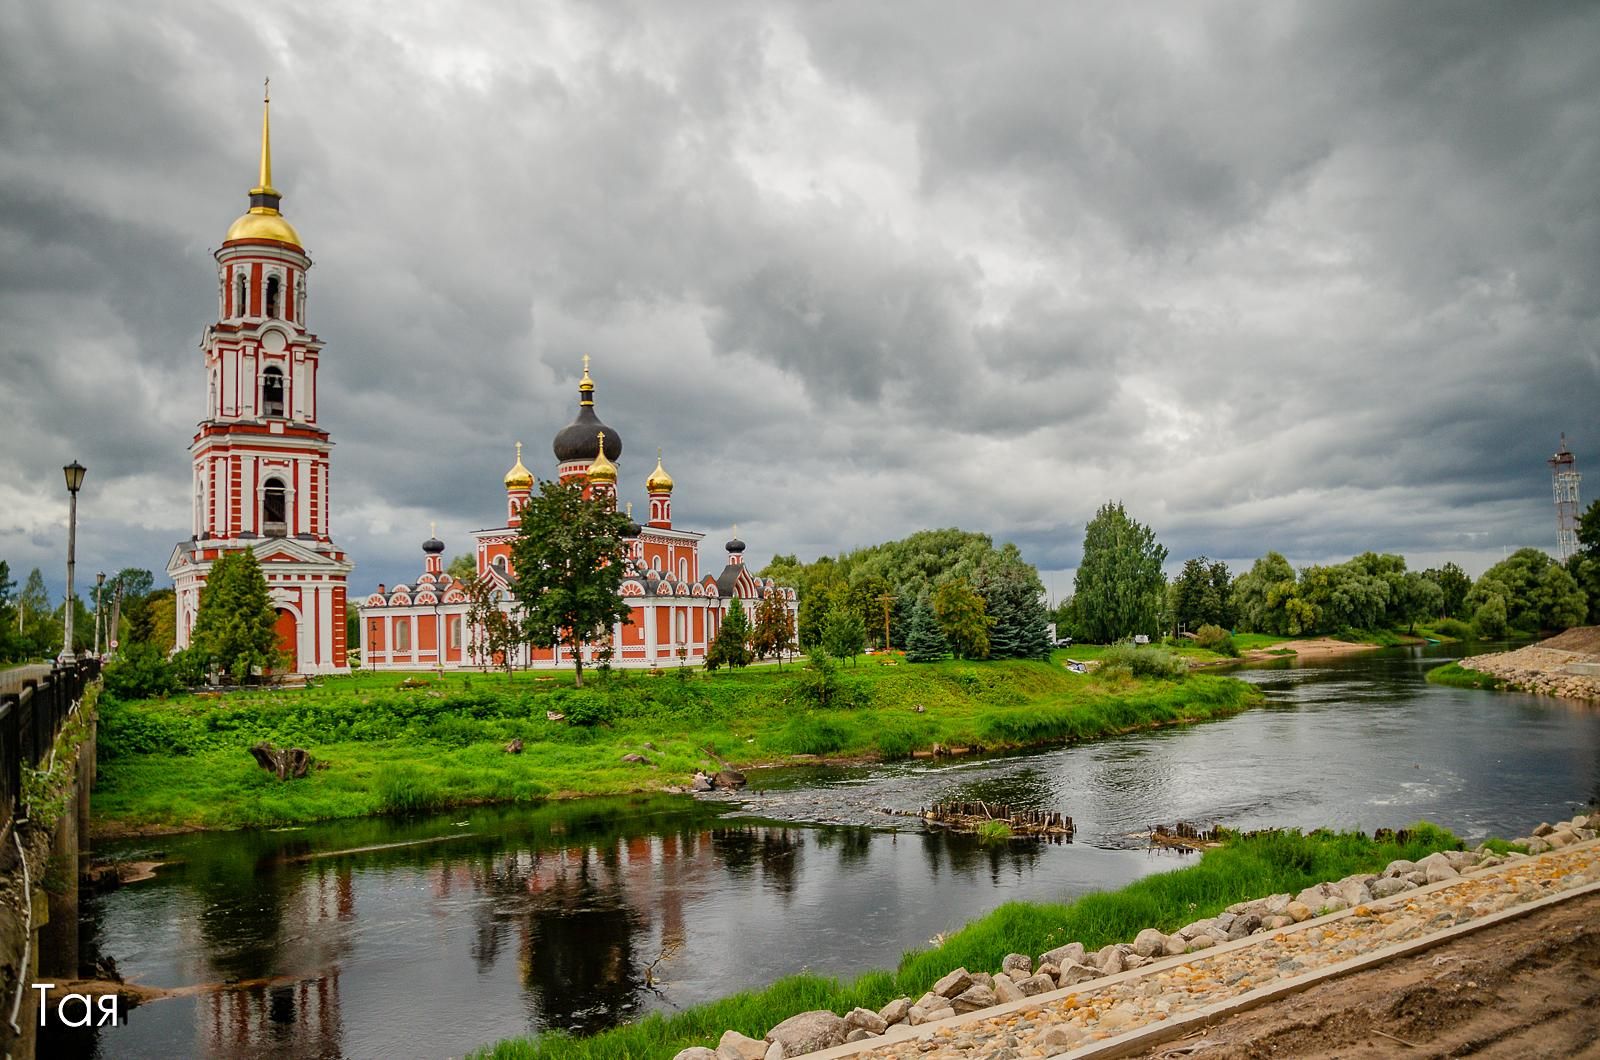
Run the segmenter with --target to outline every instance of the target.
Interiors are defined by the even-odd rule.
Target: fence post
[[[3,781],[5,788],[2,806],[7,824],[14,818],[20,793],[20,767],[19,724],[21,709],[20,694],[8,693],[0,697],[0,753],[3,757]]]

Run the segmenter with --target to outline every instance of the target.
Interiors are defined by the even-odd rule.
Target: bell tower
[[[272,183],[269,96],[264,91],[259,172],[246,212],[233,222],[217,252],[218,321],[206,328],[200,347],[206,379],[205,411],[190,447],[193,466],[193,513],[190,539],[178,545],[167,568],[177,589],[177,643],[186,648],[210,564],[225,552],[252,548],[265,574],[277,613],[280,645],[289,672],[346,673],[346,580],[352,565],[332,541],[330,511],[331,439],[320,423],[317,391],[322,342],[307,329],[307,274],[312,264],[295,229],[280,212],[282,196]]]

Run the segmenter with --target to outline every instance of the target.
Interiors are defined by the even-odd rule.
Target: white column
[[[295,471],[295,480],[300,484],[296,487],[296,507],[297,517],[294,524],[290,529],[290,536],[296,533],[314,532],[310,525],[310,498],[312,494],[312,485],[310,476],[313,472],[311,462],[304,457],[297,457],[294,463]]]
[[[333,656],[333,612],[331,587],[325,584],[318,587],[316,594],[319,617],[320,643],[318,662],[321,668],[331,667]]]
[[[385,661],[392,665],[395,657],[394,644],[394,623],[392,613],[384,615],[385,625]]]
[[[642,608],[645,621],[646,660],[653,665],[657,657],[657,641],[655,603],[645,603]]]

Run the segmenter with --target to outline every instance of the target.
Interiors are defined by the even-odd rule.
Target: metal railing
[[[48,672],[23,679],[19,688],[0,693],[0,829],[9,830],[14,821],[26,816],[21,783],[21,766],[37,767],[47,755],[76,703],[80,702],[88,685],[100,675],[100,660],[86,659],[72,665],[52,667]]]

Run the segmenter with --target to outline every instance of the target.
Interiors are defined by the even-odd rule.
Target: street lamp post
[[[97,657],[101,655],[102,600],[102,592],[106,576],[103,571],[97,574],[96,581],[95,604],[95,643],[94,652]]]
[[[66,485],[69,491],[69,535],[67,561],[67,592],[64,607],[64,643],[57,661],[63,664],[72,664],[77,660],[73,645],[74,635],[74,615],[75,593],[74,589],[75,559],[76,499],[87,469],[75,460],[63,468]]]

